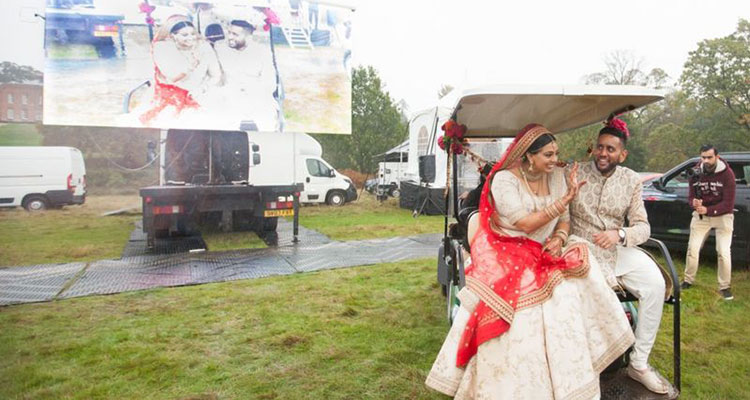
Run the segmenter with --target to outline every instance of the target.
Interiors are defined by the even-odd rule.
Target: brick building
[[[0,122],[16,122],[39,123],[42,121],[42,85],[36,84],[4,83],[0,85]]]

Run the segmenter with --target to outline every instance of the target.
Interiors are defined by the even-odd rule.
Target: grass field
[[[415,261],[188,287],[143,291],[0,308],[0,399],[98,399],[129,398],[170,399],[418,399],[445,398],[424,388],[423,382],[447,331],[443,299],[436,284],[433,258]],[[750,323],[750,276],[747,271],[735,271],[733,282],[736,300],[725,303],[715,292],[715,268],[704,265],[699,272],[698,284],[682,296],[683,394],[684,399],[750,399],[745,382],[750,373],[750,345],[745,332]],[[661,330],[651,361],[666,375],[671,376],[671,306],[666,306]]]
[[[60,210],[50,210],[32,215],[21,208],[9,209],[0,209],[0,266],[26,265],[119,258],[136,221],[140,220],[140,200],[139,196],[89,196],[83,206],[67,206]],[[442,232],[443,218],[439,216],[423,216],[412,218],[410,210],[399,209],[397,199],[391,199],[383,204],[378,202],[367,192],[359,201],[341,207],[321,206],[305,206],[301,208],[300,223],[305,227],[319,231],[337,240],[355,240]],[[266,247],[254,232],[237,232],[225,233],[212,230],[203,230],[203,237],[210,251],[216,251]],[[102,217],[101,213],[133,206],[132,211],[124,215]]]
[[[267,247],[263,240],[258,237],[256,233],[252,232],[223,232],[212,230],[202,231],[202,236],[210,252],[211,251],[220,251],[242,249],[248,249],[263,248]]]
[[[141,219],[139,214],[127,214],[101,218],[102,213],[130,206],[138,207],[140,203],[138,196],[98,196],[87,198],[86,203],[80,206],[67,206],[60,210],[50,210],[38,213],[28,213],[23,208],[7,209],[0,209],[0,266],[41,264],[42,263],[58,263],[76,261],[89,261],[110,258],[119,258],[137,219]]]
[[[42,144],[42,136],[35,125],[31,124],[0,124],[0,146],[38,146]]]
[[[443,231],[444,220],[443,216],[430,216],[422,215],[416,218],[412,217],[411,210],[403,209],[399,207],[397,198],[390,198],[382,203],[377,201],[372,194],[364,192],[358,200],[337,208],[323,205],[302,207],[300,211],[300,224],[308,228],[316,230],[336,240],[340,241],[414,235],[425,233],[435,233]]]

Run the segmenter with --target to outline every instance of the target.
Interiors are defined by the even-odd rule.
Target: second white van
[[[81,204],[85,203],[86,187],[85,177],[86,173],[83,156],[79,149],[68,147],[46,146],[0,146],[0,207],[9,207],[22,206],[30,211],[38,211],[50,208],[58,208],[64,205]]]

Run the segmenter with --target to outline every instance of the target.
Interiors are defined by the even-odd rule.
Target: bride
[[[466,285],[459,293],[461,308],[426,380],[427,386],[458,399],[599,399],[599,373],[633,344],[634,337],[622,308],[614,292],[606,283],[594,258],[590,256],[584,243],[566,246],[569,229],[568,205],[585,182],[576,182],[577,166],[573,167],[568,177],[558,165],[558,148],[554,136],[543,126],[531,123],[518,133],[513,143],[492,170],[482,191],[479,214],[470,221],[471,264],[466,268]]]

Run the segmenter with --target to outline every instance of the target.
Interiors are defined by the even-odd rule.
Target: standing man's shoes
[[[669,390],[669,386],[656,372],[652,367],[648,367],[644,370],[638,370],[629,365],[627,369],[627,373],[630,378],[642,384],[647,389],[652,392],[659,394],[666,394]]]
[[[692,284],[685,281],[683,281],[680,286],[681,289],[684,290],[690,289],[693,285]]]
[[[727,289],[723,289],[719,290],[720,295],[722,296],[724,300],[729,301],[729,300],[733,300],[734,298],[729,288],[725,288]]]

